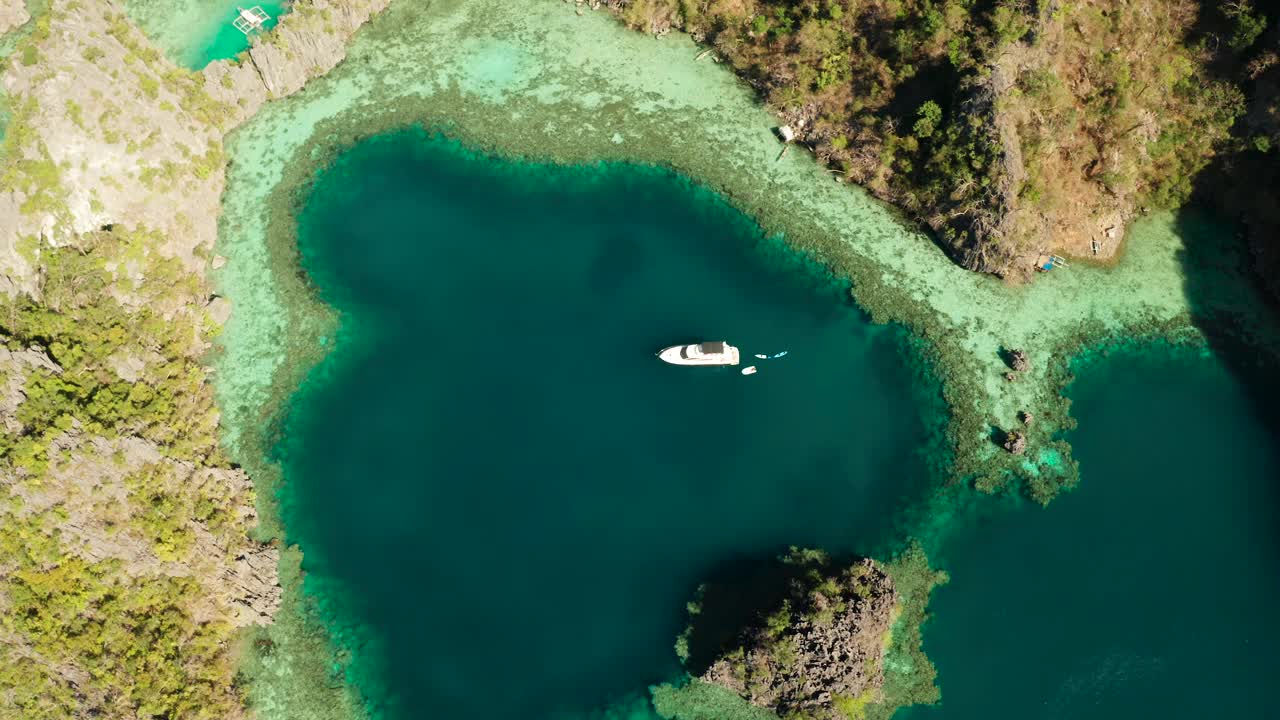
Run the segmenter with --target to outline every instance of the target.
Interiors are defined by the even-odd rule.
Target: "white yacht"
[[[704,366],[710,366],[739,365],[739,349],[722,341],[713,341],[695,344],[673,346],[663,349],[657,356],[662,360],[673,365]]]

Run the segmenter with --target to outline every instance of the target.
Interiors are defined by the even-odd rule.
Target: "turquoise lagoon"
[[[886,553],[907,536],[914,508],[927,507],[945,461],[937,429],[946,416],[934,383],[914,360],[902,331],[869,323],[838,282],[770,238],[714,194],[662,170],[630,166],[559,167],[493,158],[417,130],[364,140],[318,174],[298,218],[300,261],[321,299],[342,315],[332,351],[293,395],[276,453],[285,471],[281,508],[289,538],[303,548],[309,587],[353,650],[348,674],[375,716],[391,718],[550,718],[615,706],[613,717],[650,717],[643,688],[680,675],[672,647],[692,591],[707,574],[765,558],[791,545],[820,545],[836,552]],[[1012,500],[964,497],[929,549],[953,580],[938,592],[924,639],[940,671],[943,704],[899,714],[914,719],[1265,716],[1280,625],[1267,610],[1280,585],[1275,518],[1280,463],[1265,399],[1280,397],[1267,374],[1232,375],[1212,354],[1152,347],[1089,363],[1071,391],[1080,428],[1071,435],[1082,470],[1081,487],[1043,511]],[[748,378],[731,369],[673,369],[652,357],[664,345],[712,338],[732,340],[748,355],[790,351]]]
[[[899,330],[870,324],[848,298],[847,288],[790,252],[717,196],[663,170],[613,165],[572,168],[514,163],[473,153],[447,141],[407,132],[364,141],[320,174],[298,222],[302,264],[326,301],[343,313],[334,349],[295,395],[280,447],[286,477],[281,502],[289,539],[302,545],[312,586],[360,643],[351,674],[377,713],[396,718],[542,718],[601,706],[679,674],[672,644],[685,619],[684,606],[702,577],[736,563],[757,562],[796,544],[870,553],[891,538],[896,511],[927,495],[931,474],[924,451],[934,434],[922,415],[938,417],[936,392],[920,391]],[[731,340],[760,370],[751,377],[730,368],[676,368],[655,359],[658,348],[703,339]],[[749,356],[784,352],[785,357],[761,362]]]

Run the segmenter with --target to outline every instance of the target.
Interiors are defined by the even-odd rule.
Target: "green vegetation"
[[[887,720],[900,706],[937,703],[936,672],[921,649],[921,625],[927,618],[926,608],[932,588],[946,580],[946,574],[931,570],[919,544],[911,544],[884,566],[868,561],[838,564],[820,550],[794,548],[785,556],[745,577],[703,585],[689,606],[690,624],[677,640],[677,653],[696,678],[681,686],[663,685],[653,690],[655,706],[664,717],[682,719],[779,717],[783,720]],[[850,688],[847,694],[836,693],[829,704],[814,704],[805,689],[812,672],[820,672],[832,688]],[[832,652],[848,658],[847,667],[832,667],[826,659]],[[851,628],[857,628],[852,639],[845,633]],[[815,657],[811,648],[825,648]]]
[[[175,310],[198,293],[196,278],[183,272],[177,259],[149,259],[145,282],[138,283],[127,277],[116,277],[123,268],[108,269],[108,261],[123,256],[146,257],[146,245],[159,242],[145,233],[101,233],[80,250],[47,250],[40,258],[45,277],[41,303],[26,297],[4,300],[0,307],[0,321],[12,347],[42,346],[63,371],[55,375],[46,369],[31,373],[24,388],[27,398],[17,412],[22,431],[0,438],[0,462],[33,477],[46,469],[48,445],[52,438],[73,426],[102,437],[138,436],[156,443],[167,456],[183,460],[221,463],[211,394],[203,388],[204,372],[197,359],[202,349],[196,334],[196,319]],[[140,382],[125,382],[108,369],[118,354],[155,353],[160,359]],[[113,286],[124,288],[138,300],[138,308],[125,308],[108,290]]]
[[[46,147],[36,138],[34,126],[37,107],[35,99],[28,99],[14,106],[0,146],[0,156],[7,161],[0,170],[0,190],[19,192],[25,197],[19,210],[25,214],[48,213],[58,217],[66,216],[66,192],[61,183],[62,169],[52,160]]]
[[[81,105],[73,100],[68,99],[65,104],[67,117],[78,127],[82,129],[86,128],[83,115],[83,109]]]
[[[151,99],[158,98],[162,88],[170,93],[176,94],[181,108],[199,121],[214,127],[220,127],[232,117],[227,105],[214,100],[204,89],[204,81],[199,73],[165,63],[160,52],[143,41],[141,34],[130,24],[125,15],[117,13],[112,20],[107,33],[129,51],[126,60],[137,77],[143,93]],[[86,49],[86,57],[93,49]]]
[[[180,470],[171,463],[149,463],[123,478],[129,504],[135,510],[131,522],[131,530],[149,540],[158,558],[167,561],[180,561],[187,558],[196,541],[195,528],[200,527],[218,536],[231,539],[244,529],[235,526],[230,510],[233,498],[217,487],[206,487],[190,478],[179,477]]]
[[[1051,61],[1043,61],[1037,70],[1020,74],[1016,87],[1022,92],[1010,96],[1010,114],[1017,123],[1028,173],[1027,184],[1050,189],[1035,206],[1045,218],[1053,215],[1067,199],[1098,192],[1130,197],[1142,206],[1173,208],[1189,199],[1192,179],[1209,161],[1243,107],[1242,93],[1229,84],[1210,80],[1200,67],[1198,52],[1183,45],[1182,37],[1194,17],[1194,7],[1185,3],[1119,6],[1107,14],[1083,6],[1063,13],[1062,37]],[[1088,168],[1082,178],[1071,171],[1078,167]]]
[[[1090,254],[1099,216],[1116,225],[1142,207],[1174,207],[1189,198],[1192,178],[1212,159],[1244,105],[1238,88],[1208,76],[1202,47],[1187,40],[1198,13],[1192,0],[1142,0],[1108,7],[1068,0],[1055,5],[1052,14],[1041,4],[1010,0],[633,0],[623,5],[622,18],[637,29],[654,30],[675,24],[702,36],[745,77],[820,156],[842,174],[905,209],[933,229],[967,267],[1014,277],[1029,275],[1034,254],[1049,247],[1069,253]],[[1231,43],[1251,43],[1266,25],[1246,0],[1228,6],[1234,25]]]
[[[1239,51],[1246,50],[1256,42],[1266,29],[1267,21],[1263,14],[1255,10],[1250,0],[1236,0],[1222,4],[1222,13],[1232,21],[1232,29],[1229,41],[1229,46],[1232,50]]]
[[[868,690],[855,697],[836,695],[833,702],[836,709],[839,713],[849,720],[865,720],[868,716],[868,708],[874,707],[876,697],[874,693]]]
[[[125,122],[120,110],[138,101],[172,114],[198,138],[178,146],[183,158],[157,158],[139,173],[142,184],[183,185],[217,177],[226,161],[216,130],[237,117],[205,92],[203,75],[172,67],[121,14],[73,2],[49,8],[34,0],[40,11],[13,47],[11,71],[39,85],[67,69],[51,65],[56,61],[99,64],[124,52],[124,65],[108,63],[101,69],[118,84],[118,108],[95,89],[69,99],[45,92],[46,86],[6,104],[0,191],[18,193],[21,211],[49,231],[19,239],[19,258],[28,262],[34,293],[0,297],[0,340],[15,359],[0,369],[10,399],[0,411],[9,430],[0,439],[0,620],[0,716],[37,720],[73,717],[121,718],[239,718],[246,710],[235,665],[250,647],[238,642],[231,623],[244,621],[226,574],[237,557],[259,549],[247,538],[253,500],[241,475],[218,449],[217,416],[202,359],[217,325],[202,309],[210,287],[163,249],[178,242],[134,225],[138,213],[121,213],[102,188],[81,187],[95,216],[117,223],[89,233],[72,231],[68,179],[81,159],[59,165],[42,139],[50,119],[140,156],[165,140],[161,126]],[[292,648],[312,642],[292,613],[271,636]],[[107,12],[107,30],[82,32],[87,12]],[[277,672],[277,659],[255,655],[257,673]],[[100,178],[110,188],[127,191],[128,176]],[[172,227],[195,231],[180,209],[174,209]],[[331,685],[342,680],[327,667],[315,674]],[[301,606],[300,578],[293,577],[293,607]],[[61,44],[70,57],[56,57],[51,38]],[[208,248],[196,247],[195,261],[207,260]],[[317,666],[330,654],[315,652]],[[71,30],[79,42],[67,46]]]
[[[1242,217],[1262,283],[1270,292],[1274,300],[1280,301],[1280,205],[1275,200],[1280,194],[1280,102],[1280,48],[1276,43],[1276,27],[1280,22],[1280,8],[1273,3],[1255,3],[1248,0],[1235,0],[1217,5],[1217,12],[1205,13],[1204,45],[1218,49],[1212,60],[1220,76],[1231,80],[1245,91],[1246,110],[1233,128],[1232,138],[1234,154],[1215,164],[1198,188],[1230,217]]]
[[[33,522],[30,517],[14,525],[12,515],[6,519],[4,558],[22,558],[2,585],[10,605],[0,622],[5,632],[23,638],[27,644],[0,643],[0,702],[27,720],[78,717],[86,713],[103,718],[183,718],[219,720],[232,716],[240,706],[239,690],[229,681],[233,671],[225,643],[231,629],[217,622],[197,622],[183,603],[203,590],[188,578],[159,575],[133,579],[114,561],[89,563],[75,556],[62,556],[58,547],[56,522]],[[34,549],[44,550],[45,559],[29,557]]]
[[[196,578],[181,575],[208,558],[193,558],[198,529],[228,548],[244,545],[246,529],[239,510],[248,500],[234,487],[201,474],[199,468],[228,468],[216,442],[216,415],[198,358],[203,349],[196,332],[204,314],[186,311],[201,286],[176,260],[156,256],[159,239],[148,233],[116,231],[83,236],[80,248],[41,249],[41,303],[25,297],[0,301],[0,327],[10,350],[39,349],[60,368],[28,368],[16,417],[21,430],[0,436],[0,468],[8,481],[0,502],[0,593],[8,609],[0,619],[0,634],[17,640],[0,643],[0,704],[31,720],[88,715],[104,718],[225,718],[237,715],[244,701],[235,682],[230,625],[194,608],[209,595]],[[122,474],[123,498],[101,486],[111,482],[108,471],[92,471],[95,486],[58,479],[61,467],[78,461],[76,452],[52,452],[53,443],[74,429],[76,438],[142,439],[160,452],[159,459],[136,464],[119,445],[109,461],[88,450],[89,461],[107,461]],[[74,513],[78,525],[93,525],[121,543],[141,542],[161,561],[177,563],[178,571],[127,570],[119,559],[85,560],[64,528]],[[128,356],[143,357],[138,379],[126,380],[111,368]],[[60,498],[49,508],[28,507],[23,499],[30,490]]]

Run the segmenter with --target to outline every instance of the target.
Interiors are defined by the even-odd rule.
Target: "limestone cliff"
[[[179,68],[154,48],[112,0],[52,0],[4,67],[2,83],[13,115],[4,135],[0,185],[0,469],[0,705],[27,717],[241,717],[246,711],[233,677],[235,629],[270,621],[280,601],[276,547],[249,539],[255,521],[252,484],[218,447],[218,418],[203,358],[228,308],[206,281],[225,181],[222,137],[270,98],[287,95],[342,60],[349,37],[387,0],[313,0],[297,2],[273,33],[261,38],[241,62],[219,62],[201,74]],[[22,15],[5,3],[0,22],[19,22]]]
[[[815,550],[794,552],[749,578],[711,583],[702,587],[698,601],[691,606],[691,624],[678,644],[678,650],[700,682],[725,689],[779,717],[816,720],[845,720],[849,707],[863,708],[885,702],[885,659],[901,600],[891,576],[875,561],[864,559],[841,565]]]
[[[254,114],[265,101],[295,93],[310,79],[323,74],[334,67],[345,55],[347,38],[371,16],[385,9],[391,0],[315,0],[302,12],[296,11],[283,17],[272,33],[272,41],[253,45],[245,57],[235,61],[224,60],[211,63],[203,72],[206,90],[212,98],[235,108],[228,120],[233,125]]]
[[[758,0],[728,3],[703,0],[609,0],[609,4],[632,27],[659,35],[674,26],[688,31],[749,81],[794,132],[841,180],[849,179],[901,208],[929,228],[960,265],[1017,280],[1031,278],[1037,259],[1049,253],[1103,260],[1117,253],[1128,222],[1149,208],[1174,208],[1189,199],[1192,178],[1228,146],[1229,130],[1244,106],[1238,86],[1213,76],[1210,48],[1220,39],[1196,37],[1205,16],[1216,12],[1210,4],[1187,0],[974,3],[961,0],[877,0],[779,4]]]
[[[1121,3],[1094,2],[1073,6],[1063,2],[1042,2],[1017,41],[1000,46],[985,80],[993,99],[989,116],[998,133],[997,190],[990,205],[1001,222],[997,233],[974,237],[965,247],[966,266],[1005,275],[1027,275],[1037,255],[1053,252],[1067,256],[1106,259],[1118,252],[1127,224],[1149,208],[1173,208],[1190,198],[1191,178],[1227,146],[1228,132],[1242,105],[1238,88],[1213,78],[1205,66],[1209,57],[1189,39],[1202,11],[1195,1]]]
[[[6,172],[0,192],[0,291],[36,293],[40,248],[73,244],[77,236],[114,224],[154,231],[161,243],[153,250],[181,260],[188,271],[199,272],[204,264],[196,249],[210,249],[216,236],[216,218],[222,183],[220,136],[212,122],[224,111],[202,94],[196,77],[173,66],[154,49],[113,4],[95,1],[74,10],[54,1],[47,20],[27,42],[38,63],[10,62],[2,81],[14,112],[6,136]],[[25,240],[27,252],[18,252]]]
[[[1280,308],[1280,25],[1271,34],[1269,40],[1272,47],[1260,52],[1246,72],[1253,86],[1249,113],[1240,134],[1248,138],[1249,146],[1230,168],[1231,180],[1219,184],[1220,203],[1230,211],[1238,212],[1244,221],[1258,271],[1276,306]]]
[[[1274,305],[1280,308],[1280,6],[1270,8],[1270,30],[1261,34],[1252,44],[1233,48],[1223,44],[1222,72],[1238,81],[1245,89],[1248,99],[1247,110],[1233,130],[1238,142],[1238,151],[1217,163],[1202,186],[1204,197],[1232,218],[1240,220],[1252,251],[1255,268]],[[1266,16],[1259,13],[1256,17],[1266,23]],[[1225,28],[1220,34],[1227,35]]]
[[[0,33],[4,33],[22,25],[30,18],[24,0],[0,0]]]

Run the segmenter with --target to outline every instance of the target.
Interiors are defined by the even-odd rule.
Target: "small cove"
[[[934,436],[938,398],[920,390],[899,329],[871,325],[848,298],[847,288],[769,237],[717,196],[663,170],[617,165],[562,167],[517,163],[478,155],[447,141],[410,130],[364,141],[320,173],[299,219],[300,259],[323,299],[343,314],[334,350],[295,394],[279,449],[286,481],[280,497],[289,539],[305,551],[309,588],[358,646],[350,674],[378,716],[537,719],[601,706],[678,673],[671,645],[698,580],[727,564],[757,560],[795,544],[848,552],[884,551],[895,536],[896,514],[927,493],[932,475],[923,450]],[[651,354],[665,345],[711,337],[730,339],[748,354],[790,351],[748,378],[731,369],[691,371],[663,366]]]
[[[133,20],[142,27],[150,39],[167,52],[173,61],[192,70],[200,70],[211,62],[233,58],[250,47],[252,39],[231,25],[240,7],[249,8],[260,7],[270,18],[264,25],[264,30],[270,30],[289,9],[290,0],[265,0],[258,2],[243,0],[125,0],[125,8]]]
[[[1280,587],[1280,486],[1280,449],[1274,439],[1280,388],[1273,370],[1257,367],[1237,377],[1213,353],[1193,348],[1149,344],[1079,361],[1079,379],[1068,389],[1079,427],[1068,436],[1081,463],[1082,485],[1043,510],[1020,503],[989,503],[959,520],[935,557],[952,575],[952,582],[935,593],[924,648],[938,667],[942,706],[910,709],[898,715],[909,720],[976,720],[1170,718],[1271,717],[1274,655],[1280,628],[1271,605]]]

